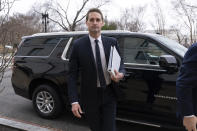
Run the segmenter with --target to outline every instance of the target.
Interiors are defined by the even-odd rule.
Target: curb
[[[9,117],[0,116],[0,131],[61,131],[63,130],[51,128],[49,127],[43,126],[36,124],[32,123],[19,120],[8,118]]]

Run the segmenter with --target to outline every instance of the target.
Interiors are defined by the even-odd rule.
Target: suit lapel
[[[105,55],[107,66],[108,66],[109,57],[110,53],[111,45],[104,36],[101,36],[101,39],[103,44]],[[87,52],[91,58],[92,64],[93,64],[95,69],[96,69],[96,65],[93,53],[90,41],[88,34],[86,38],[85,41],[86,39],[85,43],[87,48]]]
[[[110,45],[104,36],[103,36],[101,37],[104,49],[105,55],[107,66],[108,68],[108,63],[110,54],[110,50],[111,44]]]
[[[96,71],[96,65],[93,53],[90,41],[89,36],[87,36],[86,39],[85,43],[87,48],[87,53],[90,55],[87,55],[91,57],[91,61],[94,66],[94,67]]]

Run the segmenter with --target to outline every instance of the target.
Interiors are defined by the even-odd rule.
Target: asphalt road
[[[70,111],[65,111],[61,117],[56,119],[50,120],[43,119],[41,118],[34,112],[31,101],[16,95],[15,94],[11,84],[11,70],[9,69],[5,74],[3,81],[0,86],[0,90],[2,90],[5,86],[5,88],[0,94],[0,114],[1,116],[5,116],[10,118],[24,121],[30,123],[39,124],[39,125],[53,128],[58,129],[64,131],[90,131],[88,128],[86,121],[83,119],[78,119],[74,117],[73,116]],[[171,131],[171,130],[159,128],[150,127],[146,126],[133,124],[117,121],[117,131]]]

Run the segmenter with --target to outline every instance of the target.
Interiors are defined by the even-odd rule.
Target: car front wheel
[[[62,105],[60,97],[58,95],[57,91],[55,89],[48,85],[39,85],[35,90],[33,93],[32,102],[33,102],[33,106],[35,110],[39,115],[40,116],[47,119],[50,119],[58,117],[62,111]]]

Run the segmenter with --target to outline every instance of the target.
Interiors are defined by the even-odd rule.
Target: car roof
[[[173,49],[171,44],[170,46],[169,43],[170,45],[169,41],[163,40],[159,38],[167,38],[163,36],[158,34],[149,33],[133,32],[128,31],[124,30],[104,30],[106,31],[102,31],[100,32],[104,35],[113,36],[111,37],[118,36],[131,36],[138,37],[149,38],[156,41],[160,43],[166,47],[171,48],[172,48],[173,51],[178,53],[182,58],[184,55],[185,54],[180,54],[178,50],[177,52],[178,47],[174,44]],[[30,38],[45,37],[49,37],[47,38],[54,37],[52,38],[61,37],[68,37],[79,36],[88,34],[88,31],[72,31],[70,32],[58,32],[42,33],[37,33],[29,36],[25,36],[21,38],[24,40]],[[183,50],[182,47],[179,49]],[[180,44],[179,46],[181,46]]]
[[[24,38],[39,37],[54,36],[70,36],[79,35],[83,35],[88,34],[88,31],[73,31],[69,32],[57,32],[41,33],[37,33],[32,35],[26,36],[21,37],[24,39]],[[132,32],[125,30],[104,30],[106,31],[101,31],[101,33],[105,35],[105,34],[108,35],[108,34],[113,35],[133,35],[142,36],[153,37],[159,34],[145,33],[136,32]]]

